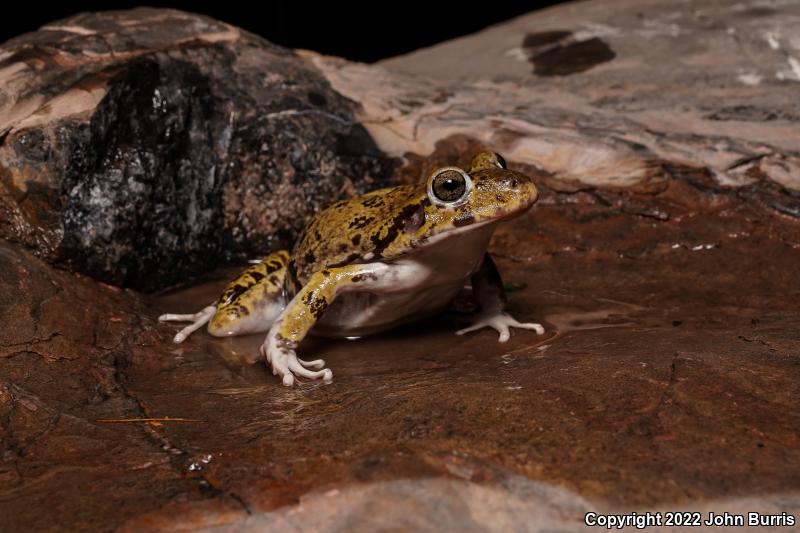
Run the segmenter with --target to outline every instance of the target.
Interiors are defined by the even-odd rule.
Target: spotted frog
[[[497,330],[500,343],[510,339],[509,327],[545,332],[538,323],[520,323],[506,312],[506,299],[501,278],[486,247],[498,223],[526,212],[538,199],[537,188],[528,176],[508,169],[503,157],[493,152],[482,152],[473,159],[467,172],[455,166],[436,169],[423,184],[380,189],[355,198],[338,201],[316,215],[303,232],[291,253],[279,250],[248,269],[228,285],[217,302],[192,315],[164,314],[159,320],[192,322],[173,337],[178,344],[206,323],[209,334],[220,337],[269,331],[259,352],[286,386],[291,386],[297,377],[330,381],[333,375],[323,360],[305,361],[296,355],[301,341],[309,334],[336,337],[360,337],[440,313],[469,281],[480,309],[472,325],[455,333],[461,335],[487,326]]]

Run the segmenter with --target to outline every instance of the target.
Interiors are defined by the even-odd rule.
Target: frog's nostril
[[[517,179],[512,179],[511,182],[511,187],[512,189],[516,189],[519,185],[519,183]]]

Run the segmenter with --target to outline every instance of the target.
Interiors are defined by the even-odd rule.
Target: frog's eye
[[[507,165],[506,161],[503,156],[497,153],[494,153],[495,156],[499,167],[502,169],[507,169]]]
[[[461,169],[454,167],[448,167],[437,170],[430,182],[429,189],[429,193],[435,203],[449,205],[458,203],[466,198],[471,189],[471,181],[468,175]]]

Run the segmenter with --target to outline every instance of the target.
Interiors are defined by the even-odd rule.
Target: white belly
[[[428,290],[386,294],[366,292],[353,292],[344,294],[337,298],[312,330],[315,335],[338,337],[363,336],[387,330],[402,324],[428,317],[441,312],[465,284],[462,281],[456,284],[436,286]]]
[[[493,230],[493,225],[454,236],[401,259],[382,264],[382,273],[376,281],[362,286],[356,291],[342,293],[337,297],[312,330],[312,334],[333,337],[362,336],[382,331],[441,312],[469,281],[471,276],[480,266]]]

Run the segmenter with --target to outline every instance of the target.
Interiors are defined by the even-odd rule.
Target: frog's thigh
[[[216,307],[216,311],[208,326],[208,332],[215,336],[224,336],[241,335],[267,331],[286,305],[284,293],[284,285],[287,272],[288,255],[284,252],[278,252],[267,257],[260,263],[246,270],[225,289]]]

